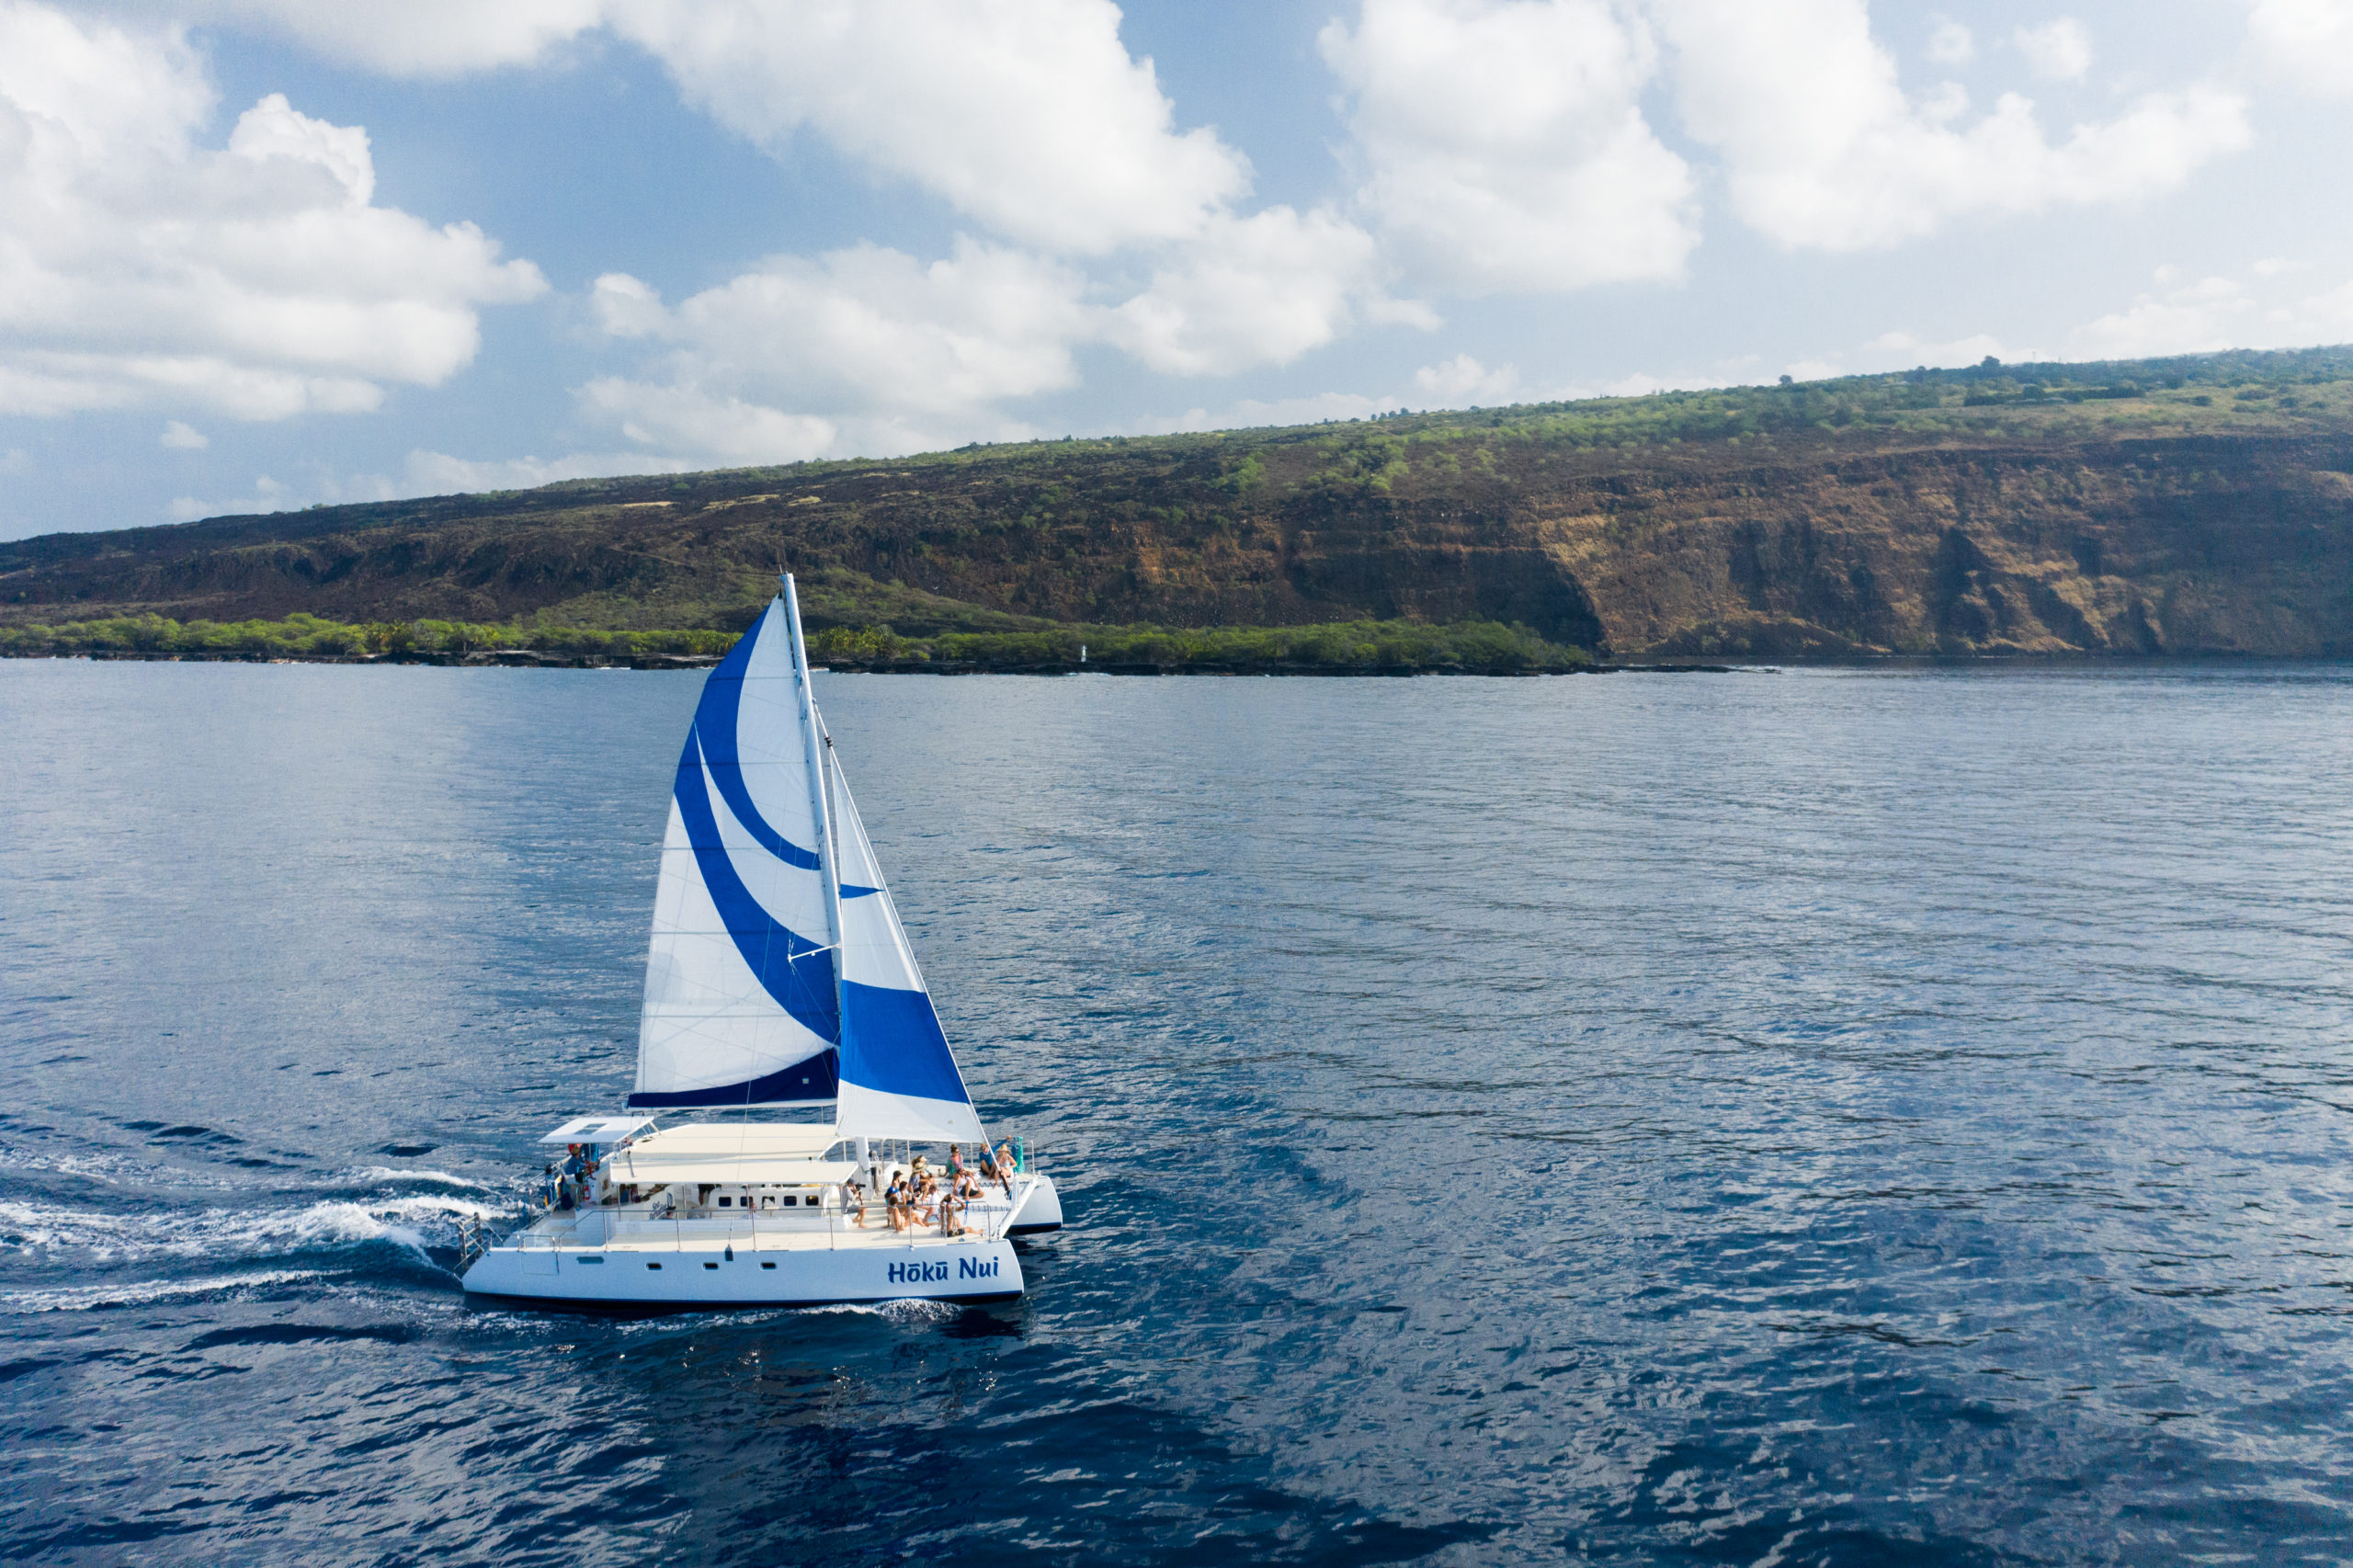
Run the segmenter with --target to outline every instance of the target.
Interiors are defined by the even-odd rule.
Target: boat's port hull
[[[468,1294],[536,1301],[687,1308],[857,1304],[914,1299],[968,1303],[1017,1298],[1025,1289],[1018,1259],[1008,1241],[926,1241],[913,1244],[761,1250],[741,1247],[665,1249],[523,1246],[494,1246],[469,1268],[462,1282]]]
[[[1040,1173],[1034,1176],[1035,1186],[1008,1226],[1008,1234],[1033,1234],[1061,1230],[1063,1224],[1063,1216],[1057,1191],[1051,1176]]]

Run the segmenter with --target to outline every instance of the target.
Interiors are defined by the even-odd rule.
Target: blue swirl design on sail
[[[704,762],[729,811],[764,849],[790,865],[808,871],[820,869],[816,852],[791,843],[767,823],[754,803],[745,783],[736,743],[743,686],[755,646],[765,632],[769,617],[764,616],[750,634],[741,639],[706,680],[689,734],[689,753],[699,736]]]
[[[710,788],[725,789],[705,765],[699,720],[690,730],[676,775],[674,798],[704,886],[736,949],[767,994],[792,1017],[822,1040],[838,1041],[839,1030],[834,951],[790,930],[770,914],[743,883],[722,838],[708,796]],[[631,1108],[834,1098],[838,1051],[829,1050],[780,1070],[744,1083],[667,1092],[638,1092],[628,1097]]]

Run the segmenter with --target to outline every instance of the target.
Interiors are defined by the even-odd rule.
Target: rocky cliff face
[[[1588,593],[1611,645],[1657,653],[1745,653],[1786,657],[1846,652],[2234,653],[2329,656],[2353,652],[2353,449],[2343,439],[2188,438],[2049,449],[1915,450],[1687,476],[1630,495],[1563,495],[1530,508],[1546,547]]]
[[[780,562],[815,578],[817,622],[891,620],[910,631],[1025,619],[1180,626],[1291,624],[1362,617],[1519,621],[1554,639],[1627,655],[1743,654],[1783,658],[1876,652],[2353,654],[2353,435],[2323,428],[2067,440],[1805,431],[1777,440],[1597,446],[1470,434],[1400,441],[1367,426],[1265,436],[1110,442],[881,464],[607,482],[509,495],[363,506],[0,545],[0,615],[12,621],[75,619],[130,611],[230,619],[304,610],[347,619],[553,618],[602,627],[730,624],[764,599]]]

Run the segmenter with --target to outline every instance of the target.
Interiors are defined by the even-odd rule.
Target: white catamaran
[[[630,1115],[578,1117],[541,1139],[572,1153],[544,1213],[483,1252],[463,1275],[468,1292],[554,1301],[688,1306],[812,1304],[921,1298],[967,1301],[1018,1296],[1024,1281],[1009,1236],[1062,1226],[1054,1184],[1020,1156],[1009,1175],[961,1183],[936,1145],[983,1153],[988,1146],[814,702],[792,579],[786,575],[780,594],[707,680],[678,766],[662,857]],[[755,1119],[753,1108],[829,1106],[831,1120]],[[906,1203],[882,1201],[893,1186],[909,1191]]]

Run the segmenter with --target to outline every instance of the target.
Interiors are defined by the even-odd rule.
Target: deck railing
[[[543,1231],[535,1223],[514,1236],[512,1244],[529,1250],[601,1250],[612,1243],[631,1244],[638,1249],[667,1239],[671,1252],[686,1251],[685,1241],[695,1240],[698,1251],[739,1244],[758,1251],[761,1238],[825,1236],[827,1250],[837,1249],[846,1236],[855,1235],[870,1247],[886,1237],[906,1246],[1001,1239],[1037,1186],[1034,1178],[1017,1178],[1009,1199],[1002,1187],[991,1186],[981,1199],[967,1201],[962,1215],[963,1235],[950,1235],[939,1229],[938,1202],[928,1207],[933,1219],[892,1232],[887,1205],[875,1199],[865,1203],[862,1227],[835,1201],[810,1209],[742,1210],[686,1216],[593,1208],[574,1211],[570,1225]]]

